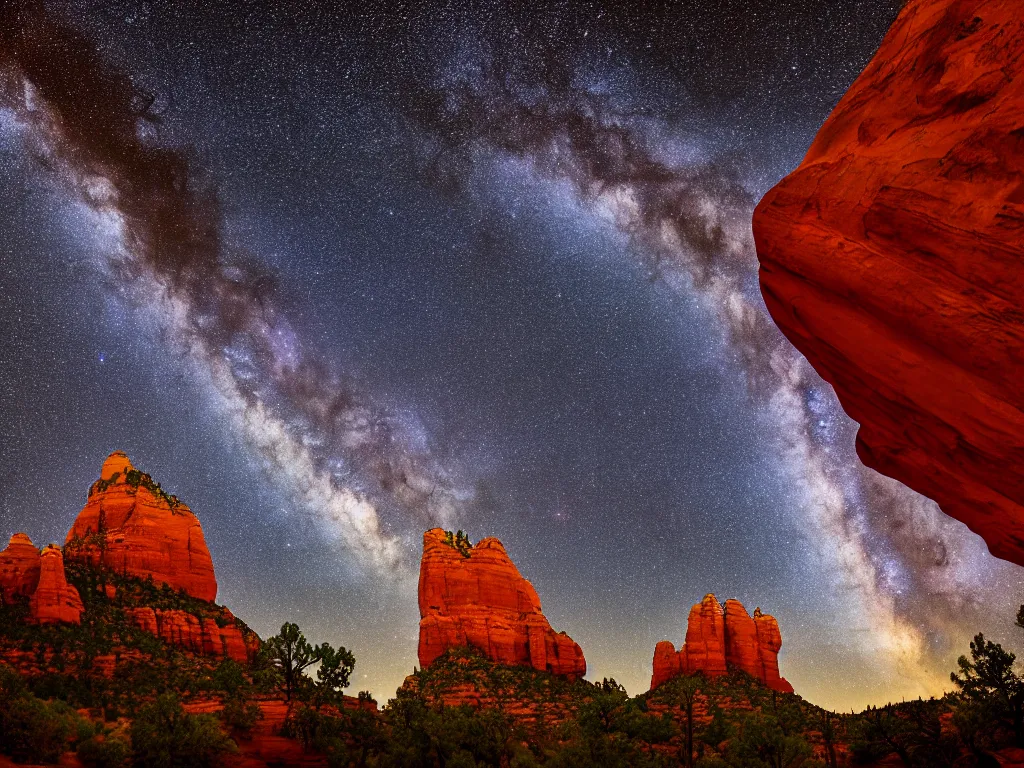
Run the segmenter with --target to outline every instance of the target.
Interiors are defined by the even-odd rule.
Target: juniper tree
[[[303,670],[319,661],[321,649],[311,646],[297,625],[285,622],[278,635],[267,639],[265,647],[272,665],[279,670],[283,680],[286,697],[286,701],[290,702],[292,694],[300,680]]]

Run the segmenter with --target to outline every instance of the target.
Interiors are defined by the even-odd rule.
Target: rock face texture
[[[28,622],[41,624],[82,623],[83,614],[109,600],[114,609],[86,615],[93,629],[122,644],[116,652],[90,659],[89,673],[112,677],[119,665],[146,660],[148,651],[132,645],[140,638],[130,628],[138,628],[190,653],[248,663],[259,650],[260,638],[226,608],[212,602],[217,590],[212,563],[197,518],[173,496],[169,496],[147,475],[134,469],[124,452],[115,452],[104,462],[100,480],[92,485],[87,505],[79,515],[67,537],[65,549],[51,544],[40,552],[26,534],[15,534],[0,555],[0,598],[8,604],[28,599]],[[157,584],[168,585],[186,593],[155,589],[149,577]],[[69,572],[82,593],[67,581]]]
[[[433,529],[424,533],[424,548],[419,580],[420,633],[418,654],[420,666],[427,667],[450,647],[472,646],[500,664],[530,666],[535,669],[578,679],[586,674],[586,663],[582,650],[567,634],[554,632],[543,613],[538,596],[531,583],[521,576],[499,540],[487,537],[474,546],[460,547],[448,542],[451,535],[440,529]]]
[[[63,554],[60,548],[55,545],[49,545],[41,551],[39,576],[37,585],[29,600],[30,621],[40,624],[50,624],[65,623],[80,624],[84,607],[77,589],[66,582]]]
[[[40,552],[25,533],[15,533],[4,550],[0,552],[0,601],[10,604],[19,597],[28,596],[34,592],[40,576]]]
[[[827,120],[800,166],[761,199],[753,220],[763,295],[775,322],[836,391],[846,412],[861,425],[857,448],[863,463],[938,501],[943,510],[985,538],[993,554],[1024,565],[1024,275],[1024,18],[1019,0],[909,0],[870,63]]]
[[[62,550],[54,545],[49,545],[40,552],[25,533],[17,533],[12,536],[8,545],[0,554],[0,595],[5,603],[11,604],[20,598],[29,597],[29,621],[41,624],[69,623],[80,624],[84,608],[77,589],[66,582]]]
[[[660,641],[655,648],[653,663],[652,690],[673,677],[701,672],[710,678],[725,674],[731,669],[739,669],[749,674],[775,690],[792,693],[794,688],[779,674],[777,655],[781,647],[781,633],[774,617],[764,614],[757,607],[752,618],[740,602],[733,599],[727,600],[724,609],[713,594],[708,594],[692,608],[689,615],[685,643],[678,652],[670,641]]]
[[[211,557],[198,519],[188,507],[166,493],[147,475],[136,470],[123,452],[117,450],[107,458],[101,470],[100,479],[91,487],[88,500],[68,534],[65,544],[69,558],[107,567],[118,573],[146,578],[151,575],[155,582],[169,585],[201,600],[213,601],[218,593]]]
[[[135,626],[160,638],[168,643],[198,654],[230,658],[242,664],[248,663],[252,649],[247,643],[240,628],[234,623],[232,614],[224,608],[225,626],[219,626],[216,619],[208,617],[199,618],[183,610],[161,610],[148,607],[129,609],[129,618]]]

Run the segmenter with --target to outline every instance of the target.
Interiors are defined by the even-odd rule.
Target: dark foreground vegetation
[[[0,615],[0,706],[0,751],[17,762],[52,763],[72,751],[83,765],[108,768],[131,766],[164,767],[229,765],[234,754],[247,744],[271,703],[284,712],[274,732],[294,740],[296,750],[328,766],[439,767],[620,766],[710,768],[811,768],[884,764],[926,768],[985,768],[998,765],[997,752],[1024,745],[1024,680],[1015,667],[1015,655],[978,634],[951,677],[955,690],[941,699],[911,701],[840,716],[811,705],[797,695],[776,693],[739,671],[711,681],[699,676],[675,678],[651,692],[632,698],[614,680],[572,681],[529,669],[498,666],[469,649],[451,650],[427,669],[415,672],[380,713],[368,695],[344,696],[356,660],[346,648],[310,644],[295,624],[285,624],[248,665],[185,653],[130,625],[124,610],[134,600],[196,612],[211,611],[210,605],[142,582],[118,581],[118,600],[107,600],[93,584],[97,574],[74,573],[88,599],[83,626],[37,627],[24,623],[24,606],[8,606]],[[97,674],[97,659],[112,659],[115,674]],[[1024,627],[1024,605],[1017,622]]]

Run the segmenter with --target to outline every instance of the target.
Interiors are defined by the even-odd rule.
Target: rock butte
[[[185,506],[163,493],[149,477],[135,471],[124,452],[114,451],[103,464],[100,481],[94,482],[86,508],[80,513],[68,535],[64,553],[57,545],[48,545],[41,553],[24,533],[15,534],[0,555],[0,593],[7,604],[28,597],[29,620],[38,623],[80,623],[84,607],[78,590],[67,582],[63,557],[142,579],[152,576],[154,581],[177,588],[200,600],[212,602],[217,590],[212,562],[197,518]],[[184,610],[169,610],[140,605],[125,609],[131,623],[173,645],[198,654],[230,658],[243,664],[258,651],[258,637],[239,623],[228,609],[215,605],[206,606],[199,616]],[[114,584],[101,585],[105,598],[114,599],[118,593]]]
[[[146,578],[151,575],[156,583],[169,585],[201,600],[212,601],[216,598],[217,587],[212,560],[198,519],[187,506],[150,487],[152,480],[145,474],[140,480],[126,454],[116,450],[104,462],[99,479],[90,489],[88,500],[65,539],[69,558],[104,566],[118,573]],[[102,547],[96,540],[97,535],[102,538]]]
[[[661,641],[656,645],[653,662],[652,690],[668,680],[683,674],[701,672],[709,677],[724,675],[731,669],[739,669],[778,691],[792,693],[793,687],[780,676],[777,657],[782,641],[777,621],[771,616],[756,609],[752,618],[738,600],[730,599],[722,606],[713,594],[708,594],[690,610],[684,644],[678,652],[670,641]]]
[[[554,631],[543,614],[538,596],[530,582],[521,576],[498,539],[486,538],[467,550],[468,556],[446,541],[446,531],[433,528],[424,534],[418,594],[421,618],[418,655],[421,667],[427,667],[450,647],[472,646],[497,663],[526,666],[573,678],[582,678],[586,672],[586,663],[582,650],[568,635]]]
[[[800,166],[765,195],[755,211],[753,224],[764,299],[777,325],[834,388],[846,412],[860,424],[857,449],[864,463],[936,500],[944,511],[983,536],[993,554],[1024,565],[1024,246],[1024,18],[1019,0],[912,0],[904,7],[873,59],[824,124]]]

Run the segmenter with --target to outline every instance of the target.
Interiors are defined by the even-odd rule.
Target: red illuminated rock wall
[[[100,478],[91,488],[87,503],[78,516],[67,536],[68,558],[80,559],[95,565],[102,565],[118,573],[146,578],[151,575],[156,583],[163,583],[206,601],[213,601],[218,593],[211,557],[198,519],[188,507],[162,492],[146,487],[153,482],[145,475],[142,482],[132,483],[134,468],[125,453],[117,451],[109,456],[102,468]]]
[[[25,533],[15,533],[4,550],[0,552],[0,593],[4,602],[9,604],[19,597],[31,595],[35,591],[40,575],[40,552]]]
[[[752,618],[738,600],[727,600],[724,609],[713,594],[708,594],[690,610],[684,646],[677,651],[670,641],[661,641],[656,645],[653,662],[652,690],[675,676],[700,672],[709,677],[726,674],[730,669],[742,670],[774,689],[785,692],[793,692],[792,686],[780,676],[777,657],[781,646],[781,635],[776,619],[756,609]]]
[[[536,669],[575,678],[582,677],[586,671],[586,663],[582,650],[568,635],[554,631],[543,614],[538,596],[531,583],[521,576],[500,542],[494,538],[485,538],[467,551],[468,556],[446,541],[445,531],[433,529],[424,533],[424,548],[419,581],[420,630],[419,649],[420,666],[426,667],[450,647],[472,646],[501,664],[531,666]]]
[[[846,412],[860,424],[857,449],[865,464],[936,500],[943,510],[983,536],[993,554],[1024,565],[1024,16],[1020,0],[909,0],[875,56],[829,117],[799,167],[762,198],[753,219],[763,296],[777,325],[835,389]]]
[[[84,607],[77,589],[67,583],[62,550],[55,545],[49,545],[41,551],[39,581],[29,599],[30,621],[40,624],[52,624],[63,623],[80,624]]]

